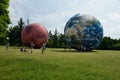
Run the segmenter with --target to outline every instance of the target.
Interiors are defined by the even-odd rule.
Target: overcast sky
[[[49,31],[50,29],[53,33],[56,28],[59,31],[57,32],[63,33],[64,31],[64,27],[67,21],[74,15],[78,13],[83,14],[88,14],[93,16],[97,18],[101,23],[103,27],[104,31],[104,36],[109,36],[113,38],[120,38],[120,0],[10,0],[10,4],[9,9],[10,15],[9,13],[11,20],[12,24],[10,25],[14,26],[17,25],[17,21],[22,17],[25,22],[29,19],[30,23],[39,23],[45,26],[48,30]]]

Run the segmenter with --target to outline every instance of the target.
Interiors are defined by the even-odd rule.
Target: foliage
[[[21,38],[21,33],[24,27],[24,23],[21,17],[19,21],[18,20],[18,25],[13,27],[10,27],[8,32],[9,34],[10,41],[9,39],[9,41],[11,45],[16,45],[20,46],[23,45]]]
[[[6,34],[8,26],[9,22],[10,24],[9,11],[7,10],[9,6],[9,0],[0,0],[0,45],[4,44],[5,42]]]
[[[49,39],[47,45],[48,48],[70,48],[68,43],[65,38],[64,34],[60,33],[59,34],[56,28],[54,34],[53,35],[51,31],[49,31],[48,35],[49,33]],[[21,38],[21,32],[24,27],[24,23],[21,17],[19,21],[18,20],[18,25],[13,27],[10,27],[8,32],[10,39],[9,41],[11,45],[16,45],[20,46],[24,44],[22,43]],[[104,37],[102,42],[98,48],[96,49],[109,50],[120,50],[120,39],[113,39],[109,37]],[[78,42],[74,40],[74,36],[73,38],[74,41],[77,45]]]
[[[64,49],[58,49],[54,48],[54,49],[47,48],[46,53],[47,54],[42,54],[40,49],[35,49],[33,54],[29,54],[30,52],[23,53],[18,50],[20,49],[15,47],[11,47],[7,52],[4,48],[5,47],[0,47],[0,80],[119,80],[120,78],[120,51],[106,50],[98,50],[91,52],[78,52],[74,50],[68,50],[64,51]],[[29,51],[30,51],[30,49],[26,49]]]
[[[70,48],[67,41],[66,40],[64,34],[60,33],[57,32],[57,30],[56,28],[54,33],[53,35],[51,31],[49,31],[48,35],[49,33],[49,39],[47,45],[48,48]],[[13,27],[10,27],[8,32],[10,39],[9,41],[11,45],[16,45],[20,46],[24,44],[22,43],[21,38],[21,32],[24,27],[24,23],[21,17],[19,22],[18,20],[18,25]],[[113,39],[109,37],[104,37],[102,42],[98,48],[96,49],[109,50],[120,50],[120,39]],[[77,45],[77,42],[78,41],[73,41],[76,42]],[[74,40],[74,36],[73,39]]]
[[[58,34],[57,30],[55,30],[54,35],[50,32],[52,31],[49,31],[49,40],[47,44],[47,47],[54,48],[69,48],[69,46],[65,38],[64,34],[60,33],[62,34]],[[120,50],[120,39],[113,39],[109,37],[104,37],[102,42],[97,49],[106,50]],[[72,38],[74,41],[72,42],[75,42],[76,44],[79,42],[75,41],[75,39],[74,37]]]
[[[69,47],[69,46],[65,38],[64,34],[60,33],[60,35],[57,31],[57,28],[54,33],[54,36],[50,30],[49,33],[49,39],[47,45],[47,47],[52,48],[64,48]]]
[[[120,50],[120,39],[112,39],[109,37],[104,37],[102,42],[98,48],[98,49],[107,50]]]

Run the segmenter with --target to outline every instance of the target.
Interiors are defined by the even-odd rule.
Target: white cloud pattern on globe
[[[66,24],[66,25],[64,29],[64,33],[67,41],[71,47],[77,50],[82,51],[90,51],[98,47],[102,41],[103,37],[103,28],[99,20],[92,16],[85,14],[87,15],[83,15],[77,14],[76,15],[70,18]]]

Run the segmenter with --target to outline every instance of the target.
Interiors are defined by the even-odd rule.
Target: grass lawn
[[[78,52],[74,50],[69,51],[71,50],[64,51],[64,49],[55,49],[49,48],[46,50],[46,54],[41,54],[41,50],[39,49],[34,49],[34,51],[32,54],[29,52],[22,53],[18,48],[12,47],[7,51],[6,51],[4,46],[0,46],[0,80],[120,80],[120,51],[108,50],[95,50],[91,52]],[[29,48],[28,50],[30,51]]]

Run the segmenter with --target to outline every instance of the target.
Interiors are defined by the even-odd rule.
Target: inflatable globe
[[[99,20],[92,16],[88,15],[84,15],[76,14],[76,15],[70,18],[66,24],[64,30],[65,37],[70,46],[75,49],[81,51],[90,51],[98,47],[102,41],[103,37],[103,28]]]
[[[22,40],[25,45],[30,47],[32,42],[33,45],[34,43],[34,48],[39,48],[45,43],[47,43],[48,39],[48,32],[46,28],[42,25],[37,23],[33,23],[31,24],[30,24],[26,26],[25,27],[22,32],[21,35]]]

